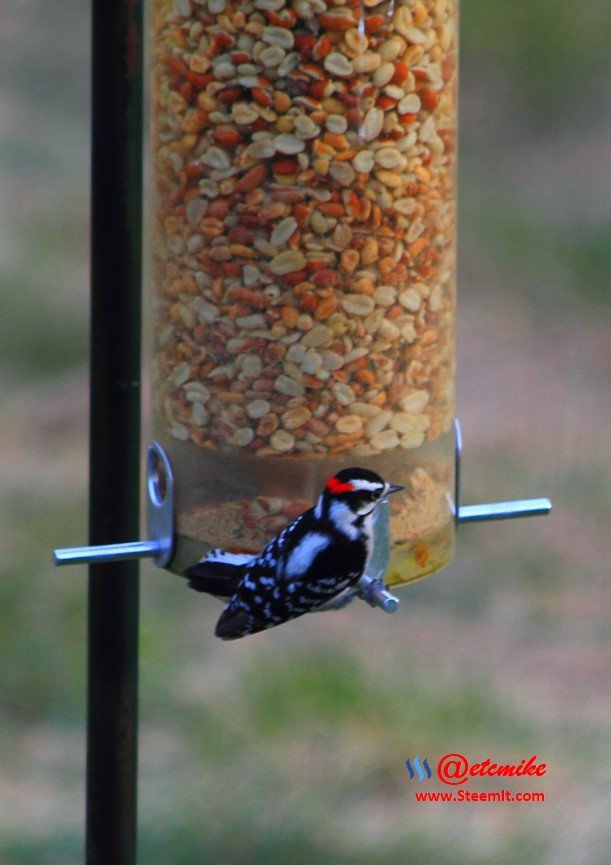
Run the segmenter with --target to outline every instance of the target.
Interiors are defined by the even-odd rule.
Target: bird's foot
[[[362,576],[357,583],[355,588],[344,592],[312,610],[312,612],[339,610],[344,608],[358,597],[373,607],[378,607],[388,613],[393,613],[398,609],[400,600],[388,591],[382,579]]]
[[[372,578],[365,575],[358,580],[356,592],[358,596],[371,606],[379,607],[388,613],[394,613],[398,608],[400,603],[399,599],[390,593],[381,578]]]

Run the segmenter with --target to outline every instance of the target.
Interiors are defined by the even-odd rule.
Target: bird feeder
[[[152,15],[152,138],[154,199],[152,223],[153,360],[155,436],[169,456],[175,476],[176,547],[172,567],[180,572],[213,546],[252,554],[314,501],[328,477],[344,466],[361,465],[406,488],[390,506],[392,555],[386,582],[400,585],[446,566],[453,554],[455,272],[457,37],[456,2],[394,6],[358,2],[336,7],[317,0],[260,0],[233,7],[220,0],[194,5],[155,0]]]
[[[388,505],[379,541],[390,548],[382,575],[388,586],[402,585],[436,572],[452,559],[458,522],[547,512],[547,499],[462,509],[459,500],[460,431],[455,420],[457,0],[400,4],[350,2],[337,7],[320,0],[258,0],[238,5],[219,0],[153,0],[151,10],[151,185],[149,302],[152,308],[151,366],[154,445],[149,458],[149,509],[156,515],[161,477],[173,479],[173,522],[163,531],[163,553],[138,545],[130,554],[157,555],[157,562],[180,574],[213,548],[254,556],[289,522],[313,504],[326,479],[345,466],[360,465],[405,488]]]

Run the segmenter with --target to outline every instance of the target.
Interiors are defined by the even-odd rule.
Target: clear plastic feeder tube
[[[453,0],[350,0],[342,5],[324,0],[152,0],[152,146],[153,150],[152,289],[154,296],[154,431],[169,453],[175,474],[177,551],[171,568],[180,572],[214,546],[254,554],[288,522],[314,502],[328,476],[346,465],[364,465],[406,489],[390,499],[393,554],[387,580],[392,586],[423,577],[448,563],[453,553],[455,237],[457,3]]]

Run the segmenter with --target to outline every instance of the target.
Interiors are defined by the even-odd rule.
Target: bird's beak
[[[398,492],[404,489],[404,486],[393,484],[388,484],[387,495]]]

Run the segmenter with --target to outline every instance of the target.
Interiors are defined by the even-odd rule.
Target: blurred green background
[[[536,865],[607,865],[611,843],[609,640],[609,277],[611,262],[611,11],[606,1],[462,0],[459,326],[459,411],[465,439],[464,501],[549,495],[555,503],[550,518],[461,528],[455,562],[442,573],[403,591],[401,611],[390,618],[364,607],[309,620],[236,645],[222,644],[211,635],[219,604],[192,596],[178,581],[148,565],[143,568],[142,604],[140,862],[154,865],[296,863],[481,865],[526,862]],[[50,549],[86,539],[88,276],[89,4],[7,0],[0,54],[3,85],[0,337],[0,563],[0,865],[71,865],[82,861],[85,667],[85,569],[53,570]],[[550,766],[538,787],[547,794],[545,804],[418,804],[403,761],[418,754],[432,763],[450,751],[510,761],[536,754]]]

